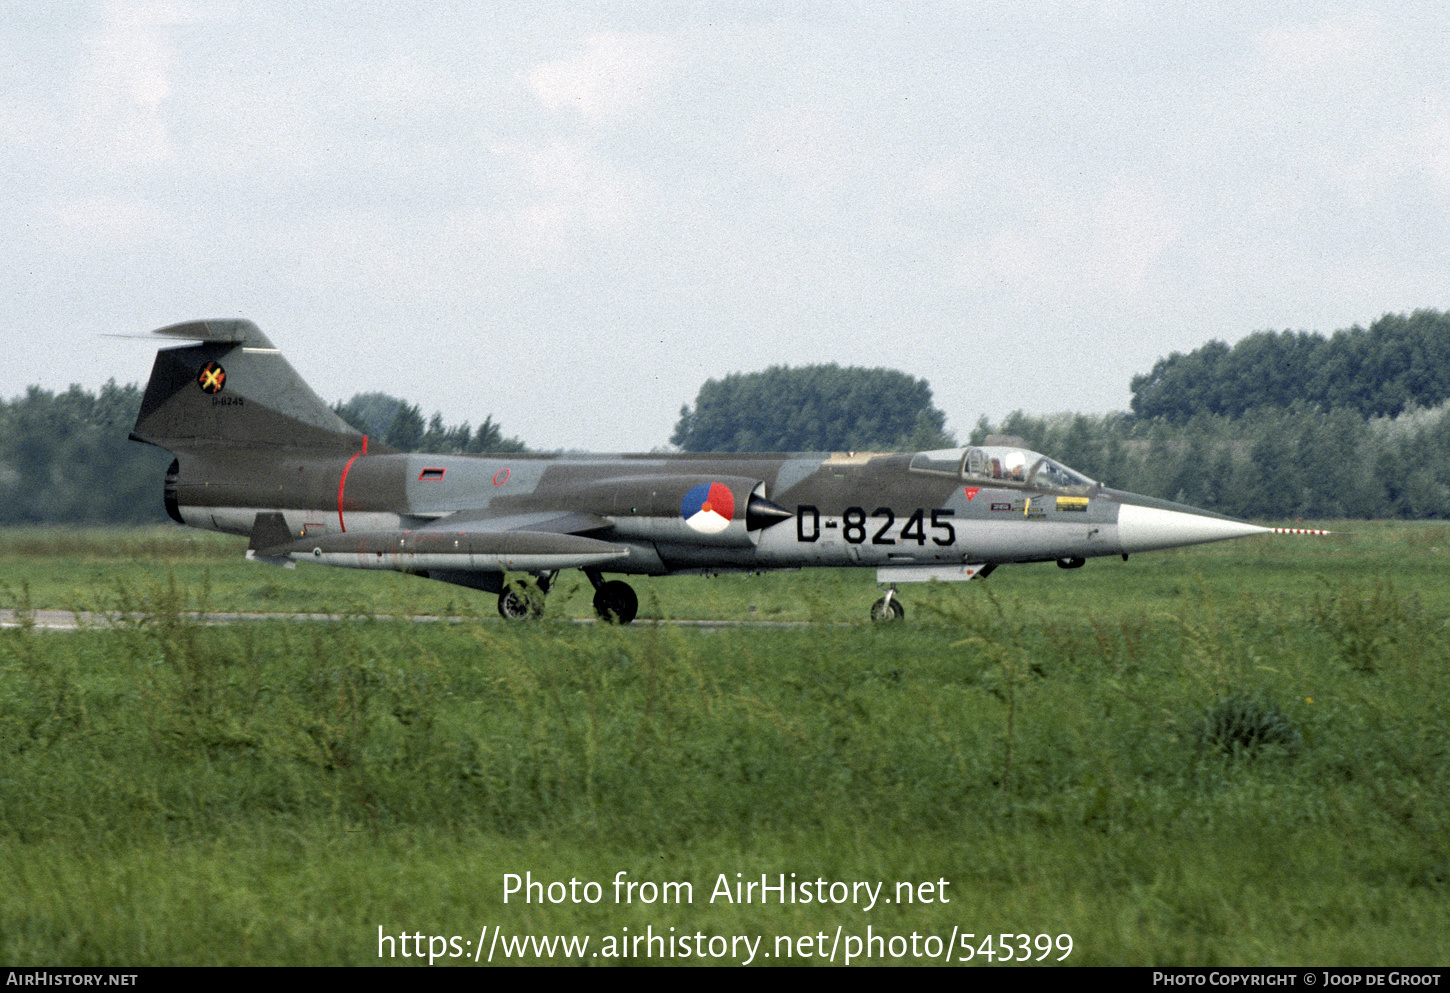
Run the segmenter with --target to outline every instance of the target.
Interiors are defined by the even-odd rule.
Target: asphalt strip
[[[314,622],[375,621],[401,621],[415,623],[505,623],[502,619],[469,617],[442,617],[434,615],[382,615],[299,613],[185,612],[181,616],[193,622],[208,625],[224,625],[271,621]],[[104,629],[134,625],[151,615],[103,612],[52,610],[33,610],[28,613],[11,609],[0,609],[0,628],[16,628],[29,626],[36,630],[61,631]],[[704,628],[757,627],[791,628],[812,626],[809,621],[662,620],[636,619],[631,626],[670,626]],[[573,624],[600,624],[596,618],[570,619]]]

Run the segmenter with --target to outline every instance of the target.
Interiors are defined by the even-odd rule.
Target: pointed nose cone
[[[1118,534],[1123,554],[1183,546],[1267,533],[1270,529],[1214,514],[1195,511],[1191,508],[1171,509],[1158,506],[1147,506],[1125,502],[1119,508]]]

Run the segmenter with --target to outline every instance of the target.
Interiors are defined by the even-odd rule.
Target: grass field
[[[246,564],[238,541],[186,532],[0,532],[0,607],[129,611],[125,621],[66,633],[14,628],[0,633],[0,962],[15,964],[420,964],[467,964],[492,952],[495,961],[716,963],[844,960],[902,965],[1000,956],[1004,933],[1013,957],[1072,964],[1440,964],[1450,959],[1450,769],[1446,756],[1450,526],[1353,521],[1335,538],[1262,537],[1062,571],[1050,566],[1003,567],[984,583],[903,587],[908,623],[881,628],[862,623],[876,592],[870,570],[638,581],[643,617],[817,622],[792,628],[575,625],[591,613],[586,581],[565,578],[541,623],[504,625],[490,597],[406,577]],[[338,612],[349,620],[206,626],[188,613],[193,610]],[[716,888],[762,879],[810,885],[811,901],[726,902]],[[583,952],[505,954],[524,935],[589,938]],[[503,897],[512,874],[562,886]],[[454,622],[414,624],[409,615],[444,615]]]

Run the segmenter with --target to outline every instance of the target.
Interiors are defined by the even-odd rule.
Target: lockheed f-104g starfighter
[[[905,614],[894,590],[898,582],[967,580],[1009,563],[1051,562],[1074,569],[1092,557],[1129,554],[1257,534],[1271,530],[1192,507],[1115,490],[1020,445],[988,445],[911,453],[828,452],[747,454],[479,455],[409,454],[380,444],[346,424],[304,381],[251,320],[187,321],[154,332],[195,344],[159,349],[132,437],[175,454],[163,486],[166,511],[178,523],[250,537],[248,558],[284,566],[306,561],[341,567],[398,571],[497,594],[500,614],[513,619],[536,615],[557,572],[580,568],[595,587],[594,606],[600,617],[625,623],[635,619],[639,604],[632,586],[606,575],[664,575],[834,567],[872,567],[890,591],[873,605],[872,617],[889,621]],[[507,582],[509,573],[531,575],[533,584]]]

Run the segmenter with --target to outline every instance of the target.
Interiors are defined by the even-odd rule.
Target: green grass
[[[1072,935],[1071,964],[1444,964],[1450,948],[1450,781],[1446,712],[1450,605],[1437,582],[1450,531],[1437,525],[1354,523],[1351,537],[1255,539],[1062,571],[1047,565],[1000,569],[987,583],[903,587],[909,622],[880,628],[859,623],[876,592],[868,571],[638,583],[649,616],[840,621],[786,629],[575,626],[589,599],[566,578],[541,624],[504,625],[489,598],[404,577],[249,565],[234,542],[183,533],[0,533],[0,583],[35,607],[129,607],[140,612],[120,626],[57,634],[21,628],[0,632],[0,960],[16,964],[377,964],[379,931],[476,939],[482,926],[523,933],[613,936],[661,933],[775,937],[975,934]],[[898,883],[948,882],[948,902],[873,907],[710,903],[718,877]],[[601,883],[600,904],[502,903],[506,872]],[[203,603],[216,610],[345,610],[352,621],[202,626],[185,612]],[[629,880],[690,881],[693,904],[615,905],[611,882],[621,870]],[[413,612],[477,618],[443,625],[364,617]],[[1224,747],[1225,731],[1256,722],[1273,732]]]
[[[494,596],[392,573],[332,569],[303,563],[297,569],[282,569],[245,561],[245,539],[168,526],[150,529],[13,529],[0,532],[0,601],[17,599],[24,585],[36,609],[113,609],[119,590],[142,591],[175,578],[193,597],[220,611],[467,616],[495,617]],[[1003,567],[983,584],[968,584],[1025,604],[1049,601],[1071,610],[1111,614],[1160,612],[1208,587],[1221,596],[1241,591],[1302,602],[1345,580],[1368,583],[1377,575],[1391,576],[1430,608],[1450,616],[1450,585],[1438,581],[1450,560],[1450,526],[1431,522],[1348,521],[1327,524],[1341,533],[1328,537],[1270,535],[1133,557],[1128,563],[1115,558],[1092,559],[1082,570],[1062,571],[1049,563]],[[877,596],[873,569],[817,570],[757,576],[731,574],[712,577],[628,578],[639,592],[642,618],[859,622]],[[547,601],[550,617],[592,618],[592,589],[581,573],[565,572]],[[931,598],[925,585],[902,585],[907,607]]]

